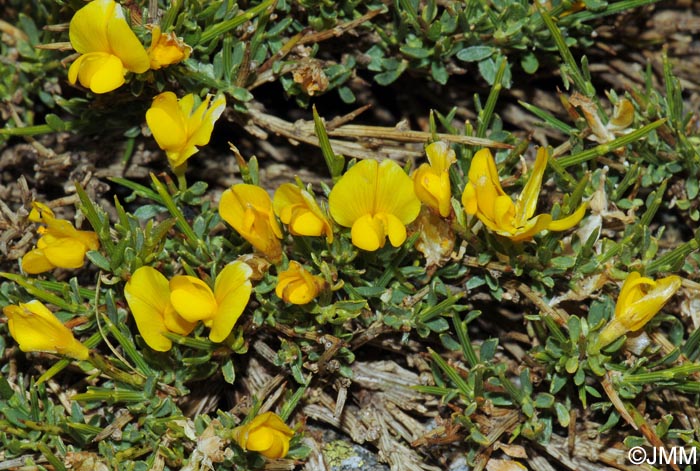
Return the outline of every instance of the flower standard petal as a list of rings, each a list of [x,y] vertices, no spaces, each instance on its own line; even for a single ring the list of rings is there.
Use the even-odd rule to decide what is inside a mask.
[[[70,41],[76,51],[82,54],[86,54],[92,52],[104,52],[109,53],[111,50],[107,36],[107,24],[117,5],[113,0],[95,0],[90,2],[76,12],[71,20],[69,27],[69,35]]]
[[[226,105],[226,101],[224,95],[217,95],[212,102],[212,97],[210,94],[192,114],[189,118],[188,123],[188,128],[191,132],[190,141],[192,145],[201,146],[208,144],[213,131],[214,125],[225,109]]]
[[[187,132],[184,117],[180,111],[176,95],[172,92],[163,92],[154,98],[151,106],[146,113],[146,121],[157,143],[161,149],[168,151],[176,150],[181,148],[185,145]]]
[[[217,311],[211,322],[209,339],[215,342],[222,342],[231,332],[235,324],[240,317],[248,303],[252,290],[252,285],[250,281],[253,272],[250,266],[242,262],[236,261],[227,265],[219,274],[216,279],[214,292],[217,303]]]
[[[86,360],[90,354],[88,348],[75,339],[70,329],[64,326],[49,309],[36,299],[32,301],[4,307],[3,312],[8,318],[8,327],[11,335],[18,343],[21,350],[25,352],[39,351],[62,354],[80,360]]]
[[[146,50],[128,24],[124,15],[123,8],[117,4],[109,18],[106,27],[106,33],[110,48],[112,53],[121,60],[127,70],[136,73],[142,73],[148,71],[150,64],[150,59]]]
[[[350,227],[360,218],[368,214],[374,214],[378,171],[378,162],[374,160],[364,160],[357,163],[344,174],[334,186],[329,196],[329,207],[332,218],[341,226]]]
[[[523,225],[527,219],[531,218],[535,212],[540,191],[543,177],[547,165],[548,155],[548,150],[544,147],[540,147],[537,152],[534,167],[523,189],[516,202],[516,225]]]
[[[374,207],[375,214],[385,213],[393,215],[404,225],[411,223],[416,219],[420,211],[420,201],[415,194],[413,181],[396,162],[387,159],[381,162],[378,167],[377,183]]]

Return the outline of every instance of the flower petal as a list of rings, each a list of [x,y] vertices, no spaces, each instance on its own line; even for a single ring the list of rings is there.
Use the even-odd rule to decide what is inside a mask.
[[[107,36],[107,24],[109,19],[113,14],[116,4],[113,0],[96,0],[90,2],[76,12],[71,20],[69,27],[69,35],[70,41],[74,49],[81,54],[85,54],[93,52],[99,52],[110,53],[111,50]]]
[[[405,226],[401,220],[392,214],[386,214],[382,221],[383,222],[388,236],[391,243],[394,247],[399,247],[406,239],[407,235]]]
[[[84,263],[85,255],[87,248],[83,243],[78,240],[70,238],[61,238],[53,241],[43,249],[43,252],[49,262],[58,267],[74,269],[82,267]]]
[[[465,187],[462,196],[462,204],[466,213],[472,215],[476,214],[478,210],[478,205],[476,193],[476,187],[470,182],[468,182]]]
[[[137,269],[126,284],[124,290],[124,295],[140,333],[147,345],[155,351],[167,351],[171,349],[173,342],[162,334],[170,330],[165,324],[165,313],[168,309],[172,310],[170,303],[170,291],[168,281],[161,273],[151,267],[144,266]]]
[[[166,150],[179,150],[186,144],[186,128],[184,119],[180,111],[176,95],[172,92],[163,92],[155,97],[151,106],[146,113],[146,120],[155,140],[161,149]]]
[[[252,291],[252,286],[250,279],[252,272],[251,267],[242,262],[236,261],[227,265],[217,276],[215,284],[215,296],[218,306],[217,312],[213,319],[209,338],[214,342],[222,342],[228,336],[247,305]]]
[[[516,208],[515,212],[516,216],[515,226],[521,226],[534,215],[541,187],[543,176],[547,166],[548,154],[548,149],[543,146],[538,149],[534,167],[524,187],[515,204]]]
[[[351,231],[352,243],[359,248],[368,251],[374,251],[384,246],[386,237],[386,231],[384,225],[379,218],[375,218],[370,214],[365,214],[356,220],[352,227]]]
[[[126,69],[132,72],[139,73],[145,72],[149,69],[150,63],[150,59],[146,50],[130,27],[126,20],[122,7],[116,4],[112,16],[108,19],[106,27],[106,34],[112,53],[120,59]]]
[[[509,236],[514,241],[529,241],[537,234],[547,228],[551,222],[551,215],[547,214],[540,214],[533,218],[528,220],[523,228],[518,228],[515,232]],[[507,235],[506,233],[501,235]]]
[[[587,203],[583,203],[585,204],[580,205],[574,213],[561,219],[556,220],[551,222],[547,228],[548,230],[553,231],[563,231],[569,229],[578,224],[585,215],[587,207]]]
[[[192,145],[201,146],[208,144],[216,122],[224,111],[226,107],[226,100],[224,95],[217,95],[210,105],[211,96],[208,96],[195,113],[188,127],[192,133],[191,137],[189,141]],[[196,123],[197,127],[191,127]]]
[[[615,316],[625,327],[631,331],[636,331],[640,329],[650,321],[662,308],[681,286],[681,279],[677,276],[674,275],[655,281],[645,277],[637,277],[632,281],[631,286],[626,293],[628,299],[622,298],[623,292],[617,302],[623,305],[623,309],[620,314]],[[648,291],[644,292],[640,287],[644,285],[650,286]],[[632,302],[630,298],[635,297],[642,295]],[[635,294],[631,296],[630,289]]]
[[[3,308],[3,312],[8,318],[8,326],[10,333],[19,345],[21,350],[25,352],[40,351],[62,354],[76,359],[83,360],[87,359],[90,351],[81,343],[75,339],[70,329],[64,326],[54,314],[40,302],[35,300],[17,305],[10,305]]]
[[[57,267],[48,260],[42,249],[35,249],[26,253],[21,260],[22,270],[28,274],[40,274],[55,268]]]
[[[117,57],[108,53],[98,52],[86,54],[77,60],[79,66],[77,77],[81,85],[98,94],[110,92],[121,86],[124,82],[124,68],[121,60]],[[69,79],[71,74],[69,69]]]
[[[420,201],[415,194],[413,181],[395,161],[386,159],[380,163],[377,170],[378,171],[376,191],[374,206],[374,214],[384,213],[396,216],[404,225],[413,222],[417,217],[420,211]]]
[[[355,221],[368,214],[375,214],[375,200],[379,163],[374,160],[363,160],[356,164],[346,172],[334,186],[329,196],[329,207],[332,218],[340,225],[346,227],[352,227]]]
[[[195,322],[199,320],[209,320],[213,319],[217,312],[217,303],[214,295],[208,285],[196,277],[179,275],[172,278],[169,283],[170,291],[170,300],[177,313],[189,322]]]

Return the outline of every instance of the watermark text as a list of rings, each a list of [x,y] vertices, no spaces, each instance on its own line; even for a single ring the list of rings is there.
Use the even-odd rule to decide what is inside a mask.
[[[693,447],[686,448],[682,447],[651,447],[647,448],[639,446],[631,448],[628,452],[628,459],[631,464],[636,465],[646,464],[651,465],[694,465],[698,463],[697,456],[697,449]]]

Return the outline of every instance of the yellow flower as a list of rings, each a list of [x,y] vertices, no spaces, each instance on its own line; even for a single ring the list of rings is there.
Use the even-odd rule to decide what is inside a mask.
[[[333,239],[333,233],[331,224],[319,207],[312,195],[307,191],[300,188],[296,185],[289,183],[281,185],[276,191],[273,200],[273,205],[274,211],[283,223],[288,225],[290,233],[294,235],[309,236],[316,236],[325,235],[328,243],[331,243]]]
[[[443,217],[449,216],[451,209],[451,188],[449,174],[449,168],[456,160],[455,152],[450,147],[448,143],[441,141],[430,144],[426,148],[426,153],[430,164],[423,163],[413,174],[414,188],[416,194],[421,201],[430,208],[438,212]]]
[[[87,347],[75,339],[70,329],[63,325],[55,315],[37,299],[17,305],[10,305],[3,308],[3,313],[8,319],[8,325],[11,336],[17,341],[21,350],[25,352],[46,352],[59,354],[80,360],[86,360],[90,354]]]
[[[47,227],[40,227],[38,231],[41,235],[36,248],[27,253],[22,260],[22,269],[29,274],[36,274],[48,271],[57,267],[73,269],[83,267],[86,251],[99,249],[99,239],[95,232],[77,230],[69,221],[57,219],[51,209],[39,202],[33,202],[33,208],[29,216],[30,221],[44,223]]]
[[[602,330],[598,340],[598,346],[601,348],[611,343],[628,332],[640,330],[649,322],[677,291],[681,285],[680,277],[673,275],[657,280],[642,276],[637,272],[631,272],[623,283],[615,308],[615,316]]]
[[[185,335],[189,334],[196,326],[196,322],[189,322],[182,318],[174,309],[170,300],[170,290],[168,281],[165,276],[152,267],[145,266],[137,269],[126,284],[124,290],[124,295],[134,318],[138,329],[147,345],[155,351],[167,351],[171,349],[172,341],[162,334],[169,332]]]
[[[68,78],[71,84],[75,84],[77,80],[85,87],[96,93],[105,93],[113,90],[124,84],[124,77],[127,72],[143,73],[149,69],[150,60],[145,49],[127,23],[121,6],[110,0],[94,0],[76,12],[69,25],[69,37],[74,49],[82,55],[69,67]]]
[[[201,320],[210,330],[209,339],[214,342],[222,342],[229,335],[248,302],[252,291],[250,279],[253,270],[243,262],[236,261],[227,265],[217,276],[213,292],[206,283],[199,279],[191,276],[175,276],[169,282],[170,300],[176,312],[187,322],[196,322]]]
[[[277,296],[287,302],[293,304],[301,305],[306,304],[313,300],[325,286],[325,280],[319,276],[312,275],[299,263],[295,261],[290,261],[288,269],[279,273],[276,289]]]
[[[359,162],[346,172],[335,185],[329,196],[330,213],[336,222],[345,227],[351,227],[352,244],[364,250],[374,251],[384,246],[387,236],[394,247],[400,246],[406,239],[406,225],[416,219],[420,210],[420,200],[416,197],[412,181],[395,161],[385,160],[380,163],[374,160],[365,160]]]
[[[188,58],[192,51],[192,47],[187,44],[173,32],[162,34],[160,26],[156,25],[152,29],[152,42],[150,47],[147,51],[150,59],[150,68],[156,70],[178,63]]]
[[[543,176],[547,163],[548,151],[542,146],[538,151],[532,173],[515,203],[502,189],[493,156],[488,149],[479,150],[473,158],[468,175],[469,180],[462,195],[462,203],[467,214],[476,215],[483,224],[492,231],[516,241],[531,240],[533,236],[543,230],[558,231],[566,230],[577,224],[585,216],[586,204],[582,204],[575,212],[565,218],[553,221],[550,214],[541,214],[533,217],[536,207]]]
[[[280,417],[272,412],[265,412],[246,424],[238,427],[233,432],[233,438],[244,450],[255,451],[270,459],[278,459],[286,456],[289,450],[289,444],[295,432],[285,424]]]
[[[274,215],[271,201],[267,192],[260,187],[248,184],[237,184],[223,192],[219,205],[219,215],[256,249],[274,263],[280,262],[282,255],[282,249],[280,241],[282,237],[282,232]]]
[[[208,144],[216,121],[224,111],[226,105],[226,101],[223,95],[219,95],[210,103],[212,96],[208,95],[200,105],[195,108],[195,94],[189,94],[178,100],[174,92],[163,92],[155,97],[150,108],[146,113],[147,124],[160,148],[166,152],[171,167],[176,170],[186,163],[187,159],[198,151],[197,146],[202,146]]]

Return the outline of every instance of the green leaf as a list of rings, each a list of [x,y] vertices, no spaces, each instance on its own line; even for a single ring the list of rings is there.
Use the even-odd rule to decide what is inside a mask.
[[[533,74],[537,71],[539,67],[539,63],[537,58],[534,53],[530,52],[522,57],[521,62],[521,66],[524,71],[529,74]]]
[[[419,47],[401,46],[400,50],[402,53],[412,58],[421,59],[429,57],[432,53],[432,50]]]
[[[58,132],[67,130],[68,126],[66,124],[62,119],[55,114],[51,113],[46,115],[46,122],[49,127],[53,130]]]
[[[332,148],[323,122],[314,105],[313,110],[314,126],[316,134],[319,140],[319,145],[330,173],[334,181],[338,180],[342,174],[345,164],[345,160],[343,156],[335,154]]]
[[[87,258],[95,265],[99,268],[106,271],[111,271],[110,263],[108,259],[98,251],[91,250],[86,253]]]
[[[231,96],[237,100],[243,102],[249,101],[253,99],[253,94],[246,89],[241,87],[234,87],[231,91]]]
[[[221,370],[225,381],[229,384],[234,384],[235,380],[235,371],[232,359],[230,357],[222,366]]]
[[[492,47],[488,46],[471,46],[461,50],[457,52],[456,57],[461,60],[467,62],[471,62],[482,61],[495,53],[496,49]]]

